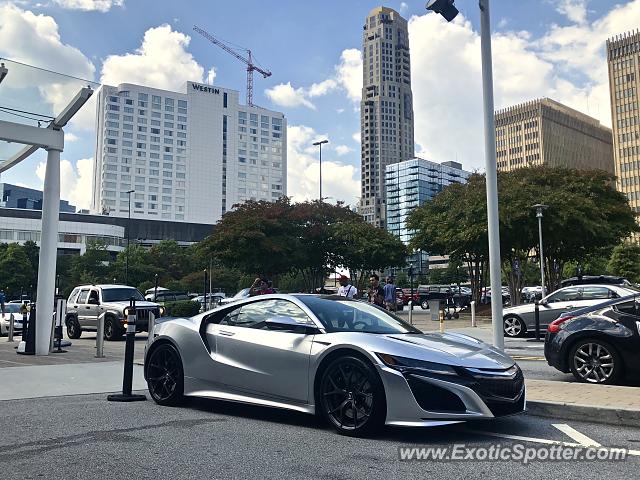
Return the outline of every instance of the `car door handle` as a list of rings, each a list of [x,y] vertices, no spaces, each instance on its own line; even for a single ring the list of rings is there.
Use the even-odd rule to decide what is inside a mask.
[[[222,330],[219,331],[220,335],[229,336],[234,336],[235,334],[235,332],[226,331]]]
[[[85,309],[91,309],[91,307],[87,306],[86,305]]]

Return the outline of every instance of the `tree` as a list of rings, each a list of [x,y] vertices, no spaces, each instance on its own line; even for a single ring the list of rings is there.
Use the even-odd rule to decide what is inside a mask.
[[[608,264],[608,270],[611,274],[621,276],[626,278],[630,281],[636,283],[640,283],[640,245],[629,243],[623,243],[614,248]]]
[[[32,286],[35,288],[35,284],[30,283],[33,276],[32,266],[22,246],[15,243],[11,243],[1,252],[0,263],[0,288],[5,289],[5,293],[12,296],[19,295],[22,288],[26,293]]]
[[[189,273],[195,270],[193,259],[191,255],[191,251],[186,248],[182,247],[174,240],[163,240],[149,249],[149,257],[153,265],[159,271],[159,281],[163,284],[167,284],[172,280],[177,281]]]
[[[75,284],[86,284],[111,282],[109,263],[110,265],[111,256],[105,244],[101,242],[93,242],[88,244],[84,254],[73,257],[71,268],[71,278]]]
[[[126,279],[126,272],[127,252],[128,250],[128,285],[138,286],[146,281],[154,281],[156,273],[160,274],[162,272],[152,263],[150,253],[142,246],[136,244],[132,244],[124,250],[118,253],[116,259],[111,265],[109,269],[109,278],[115,278],[117,282],[125,283]]]

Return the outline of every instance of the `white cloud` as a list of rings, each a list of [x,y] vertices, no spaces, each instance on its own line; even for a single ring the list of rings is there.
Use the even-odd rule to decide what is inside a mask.
[[[401,2],[400,5],[399,9],[400,13],[404,15],[408,10],[409,7],[407,3],[405,2]]]
[[[93,163],[93,158],[79,159],[74,165],[68,160],[61,160],[60,164],[61,192],[61,198],[67,200],[79,209],[88,209],[90,205],[92,193]],[[40,190],[43,188],[46,166],[45,162],[40,162],[36,169],[36,174],[41,182]]]
[[[358,131],[352,134],[352,138],[356,143],[360,144],[361,142],[361,133],[362,132]]]
[[[587,6],[588,0],[555,0],[555,7],[558,12],[564,15],[572,22],[582,24],[586,22],[587,18]]]
[[[314,83],[308,88],[302,87],[294,88],[290,82],[277,85],[265,91],[266,96],[277,105],[290,108],[302,106],[312,109],[316,108],[311,99],[326,95],[338,89],[343,90],[349,99],[355,102],[359,102],[361,97],[362,83],[362,55],[358,49],[347,49],[342,52],[339,63],[334,66],[334,75],[318,83]]]
[[[494,32],[492,43],[495,102],[496,109],[547,96],[597,118],[605,125],[611,124],[605,42],[607,38],[636,28],[640,23],[640,0],[635,0],[625,5],[615,7],[598,20],[582,24],[576,23],[562,27],[555,25],[536,39],[528,32]],[[484,163],[481,71],[479,35],[461,14],[454,22],[447,23],[436,14],[411,17],[409,24],[414,102],[416,152],[430,159],[441,161],[459,159],[467,169],[483,168]]]
[[[343,156],[353,151],[354,150],[350,147],[346,145],[337,145],[335,148],[336,153],[340,156]]]
[[[311,109],[315,109],[315,105],[307,98],[309,95],[305,89],[292,87],[291,83],[287,82],[286,84],[280,84],[264,91],[266,95],[271,101],[277,105],[285,107],[292,108],[300,106],[304,106]]]
[[[319,195],[319,170],[318,149],[311,144],[328,136],[319,134],[310,127],[300,125],[298,126],[288,126],[287,132],[288,180],[288,196],[292,196],[294,201],[300,201],[317,199]],[[344,201],[348,204],[355,205],[360,186],[359,173],[356,167],[332,160],[323,155],[322,167],[323,187],[323,196],[331,197],[328,201],[332,203],[338,200]]]
[[[63,8],[75,10],[108,12],[113,7],[118,6],[122,6],[125,0],[54,0],[55,3]]]
[[[76,142],[80,139],[78,136],[71,132],[65,132],[64,137],[65,144],[66,143],[71,143]]]
[[[64,43],[61,38],[57,24],[53,17],[24,10],[11,3],[0,3],[0,56],[29,65],[64,73],[71,76],[90,80],[94,78],[95,66],[79,49]],[[10,98],[17,108],[55,116],[64,108],[82,86],[84,82],[15,65],[3,83],[3,89],[14,88]],[[24,88],[38,84],[40,95],[33,95],[33,89]],[[86,105],[78,114],[86,112],[90,106]],[[90,116],[95,117],[94,109]]]
[[[174,30],[167,24],[151,28],[146,31],[141,46],[133,53],[127,53],[123,55],[110,55],[104,60],[102,70],[101,83],[112,85],[127,83],[141,84],[157,88],[171,90],[179,90],[183,88],[185,82],[191,80],[199,82],[203,82],[204,68],[196,62],[191,53],[186,51],[191,39],[188,35]]]
[[[206,83],[213,86],[215,78],[217,74],[215,67],[211,67],[211,69],[207,72]]]

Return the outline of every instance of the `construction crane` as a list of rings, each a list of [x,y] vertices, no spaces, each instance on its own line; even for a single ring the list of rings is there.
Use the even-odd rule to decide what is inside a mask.
[[[246,71],[247,73],[247,81],[246,102],[248,106],[253,106],[253,72],[258,71],[265,78],[270,77],[273,73],[254,64],[251,50],[240,47],[243,51],[247,53],[247,57],[242,55],[222,41],[216,38],[211,34],[195,25],[192,29],[207,39],[212,43],[218,46],[238,59],[247,65]]]

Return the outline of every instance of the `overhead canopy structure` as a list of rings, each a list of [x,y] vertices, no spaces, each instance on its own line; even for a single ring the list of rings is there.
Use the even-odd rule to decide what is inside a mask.
[[[36,338],[35,355],[47,355],[49,351],[52,314],[54,306],[60,190],[60,155],[64,147],[64,133],[62,129],[81,109],[99,85],[93,82],[58,73],[0,57],[0,174],[22,162],[41,148],[47,151],[43,199],[42,224],[38,274],[36,316]]]

